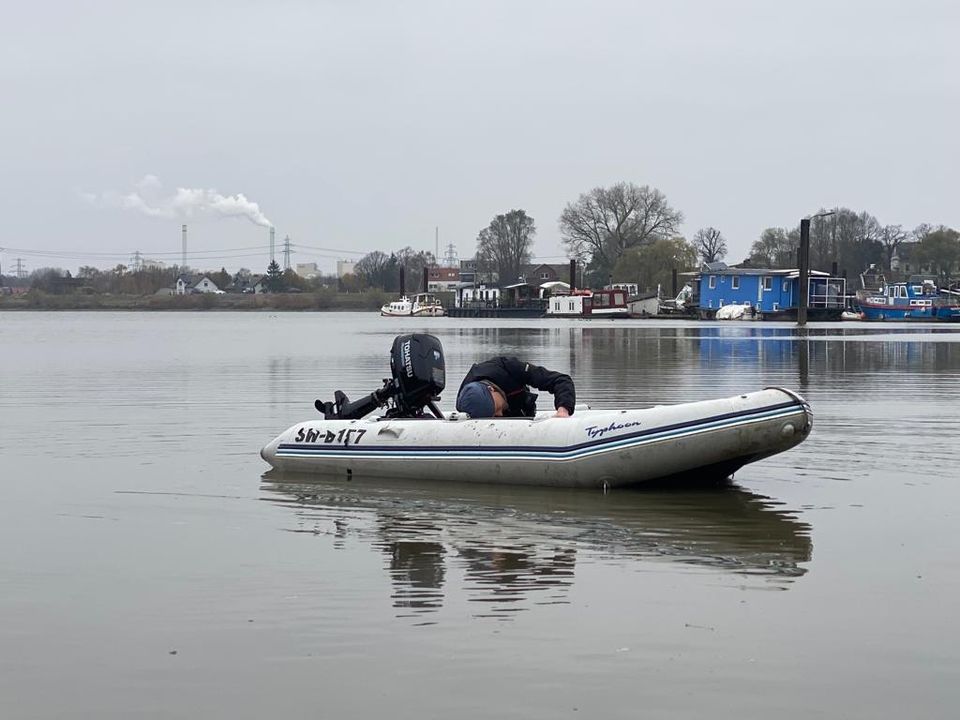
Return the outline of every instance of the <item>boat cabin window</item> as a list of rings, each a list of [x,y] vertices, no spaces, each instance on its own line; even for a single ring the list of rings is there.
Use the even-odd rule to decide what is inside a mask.
[[[763,279],[763,290],[768,291],[772,290],[772,278],[769,276],[765,276]]]
[[[625,298],[624,293],[619,292],[614,294],[614,304],[621,305],[625,304]]]
[[[736,290],[740,288],[740,275],[735,275],[731,277],[731,289]]]

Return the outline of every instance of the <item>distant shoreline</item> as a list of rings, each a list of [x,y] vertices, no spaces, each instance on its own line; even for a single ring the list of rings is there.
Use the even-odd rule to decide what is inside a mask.
[[[356,293],[316,292],[244,295],[236,294],[207,294],[170,296],[49,294],[32,291],[21,295],[0,297],[0,311],[250,311],[283,311],[298,312],[321,311],[376,311],[392,297],[381,291]]]

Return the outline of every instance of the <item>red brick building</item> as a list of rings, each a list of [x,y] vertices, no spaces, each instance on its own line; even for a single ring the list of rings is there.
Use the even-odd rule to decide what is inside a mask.
[[[428,284],[427,288],[428,292],[432,292],[455,291],[460,283],[460,272],[459,268],[455,268],[436,266],[430,266],[428,269]]]

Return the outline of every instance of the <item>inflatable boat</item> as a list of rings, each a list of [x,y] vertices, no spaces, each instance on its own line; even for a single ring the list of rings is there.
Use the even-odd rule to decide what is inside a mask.
[[[338,390],[334,401],[314,403],[324,418],[303,421],[287,429],[262,449],[261,456],[276,470],[318,473],[341,477],[404,478],[571,487],[619,487],[654,481],[728,477],[744,465],[792,448],[810,435],[813,414],[802,397],[786,389],[772,388],[721,399],[628,410],[593,410],[579,405],[572,417],[558,418],[543,412],[534,417],[474,418],[458,412],[443,413],[436,404],[445,385],[445,370],[441,342],[428,334],[397,336],[391,352],[391,376],[378,391],[352,402]],[[376,409],[386,407],[384,414],[369,417]]]
[[[568,419],[540,413],[536,418],[497,418],[475,419],[453,412],[441,418],[383,418],[340,420],[310,420],[294,425],[262,449],[261,456],[277,470],[322,473],[328,475],[426,479],[573,487],[618,487],[671,478],[703,479],[707,476],[727,477],[744,465],[794,447],[809,435],[812,423],[811,410],[801,396],[784,389],[770,388],[733,397],[633,410],[578,410]]]

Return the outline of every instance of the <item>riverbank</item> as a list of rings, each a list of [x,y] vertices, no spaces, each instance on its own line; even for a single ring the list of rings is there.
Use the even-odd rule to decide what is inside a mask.
[[[73,310],[98,311],[196,311],[201,310],[258,311],[376,311],[393,296],[377,290],[355,293],[340,293],[332,291],[262,294],[232,294],[156,295],[132,295],[78,294],[54,295],[33,290],[21,295],[0,297],[0,310],[39,310],[60,311]]]

